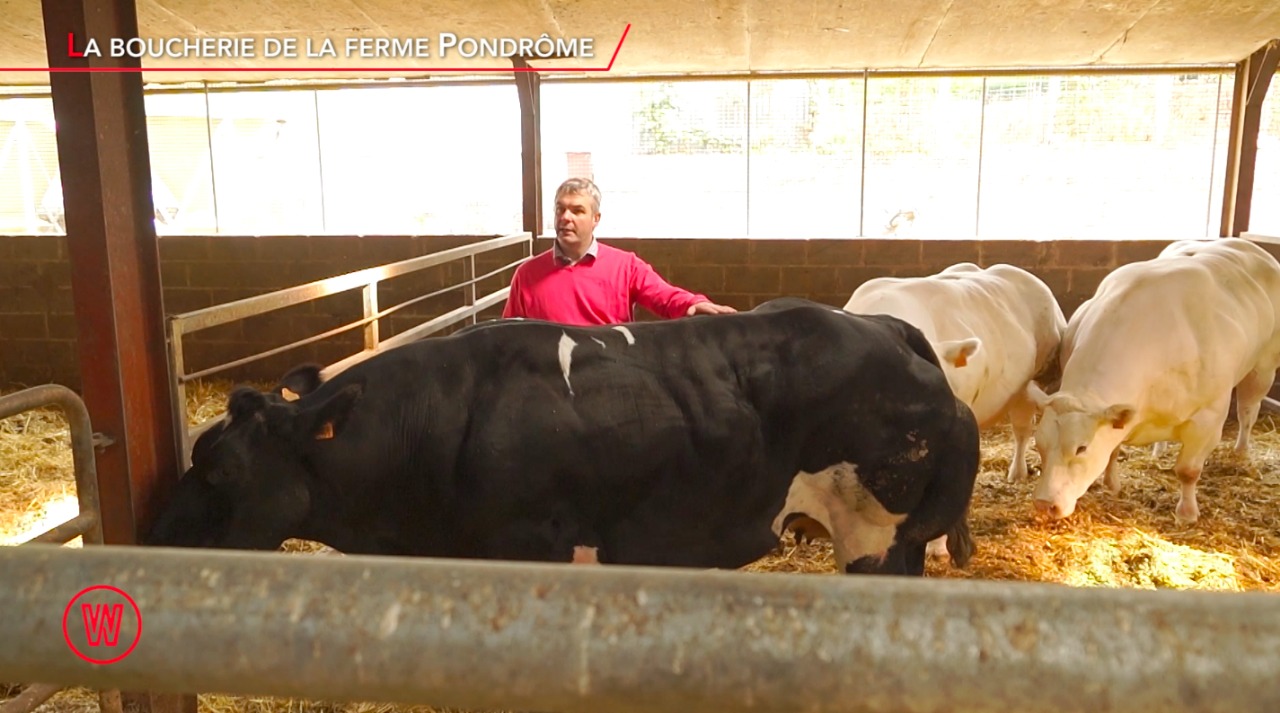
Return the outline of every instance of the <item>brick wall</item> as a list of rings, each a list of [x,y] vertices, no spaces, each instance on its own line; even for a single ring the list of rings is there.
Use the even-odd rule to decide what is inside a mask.
[[[873,276],[923,276],[964,260],[986,265],[1003,262],[1022,266],[1046,280],[1068,315],[1091,294],[1104,275],[1118,265],[1155,256],[1169,241],[813,240],[716,240],[610,239],[609,244],[637,252],[673,282],[744,310],[782,294],[802,296],[840,307],[857,286]],[[169,313],[185,312],[484,239],[476,237],[337,236],[221,237],[163,237],[160,242],[164,296]],[[79,387],[76,334],[65,237],[0,237],[0,385],[15,386],[54,382]],[[359,292],[350,292],[192,335],[186,352],[188,371],[269,349],[355,320],[361,316]],[[240,368],[228,377],[270,380],[301,360],[331,362],[358,350],[363,341],[357,331]],[[463,279],[461,262],[386,282],[379,295],[382,309]],[[462,303],[456,291],[402,310],[381,327],[384,338]],[[519,257],[519,247],[479,261],[477,270],[481,275]],[[509,269],[480,284],[482,294],[509,282]],[[550,240],[539,240],[536,250],[548,249]]]

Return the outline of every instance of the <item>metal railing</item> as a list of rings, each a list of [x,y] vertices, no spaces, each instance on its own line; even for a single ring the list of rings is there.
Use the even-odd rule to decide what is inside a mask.
[[[49,529],[20,544],[22,546],[56,544],[61,546],[80,536],[85,544],[101,545],[103,541],[94,448],[94,434],[87,409],[79,396],[68,388],[54,383],[30,388],[0,397],[0,419],[47,406],[56,406],[62,411],[68,423],[79,512],[76,516]],[[64,687],[59,685],[37,683],[26,687],[16,696],[0,705],[0,713],[29,713]],[[22,579],[9,579],[7,574],[5,579],[16,586]]]
[[[1084,589],[1044,583],[738,572],[357,556],[314,558],[274,554],[104,546],[77,550],[40,547],[0,550],[0,570],[29,585],[0,589],[0,679],[175,694],[205,693],[428,705],[474,710],[528,710],[587,713],[732,710],[891,713],[906,711],[1088,713],[1098,710],[1171,713],[1280,710],[1280,599],[1265,593]],[[58,616],[75,592],[104,582],[126,590],[146,624],[140,633],[126,620],[118,645],[138,641],[130,654],[109,666],[89,666],[70,653]]]
[[[355,329],[363,329],[364,345],[362,350],[326,367],[321,374],[325,379],[380,352],[427,336],[467,320],[474,324],[479,313],[503,302],[510,293],[507,286],[484,295],[477,294],[477,283],[519,265],[533,255],[532,233],[524,232],[490,239],[376,267],[361,270],[223,304],[170,316],[167,320],[170,368],[174,382],[172,406],[185,468],[190,465],[190,453],[195,437],[217,419],[186,428],[186,383],[260,360]],[[359,319],[328,331],[235,360],[192,372],[187,372],[184,337],[196,332],[356,289],[362,290],[363,316]],[[389,308],[379,309],[378,288],[382,281],[456,261],[464,259],[464,281],[405,301]],[[464,304],[387,339],[380,338],[379,320],[405,308],[454,290],[463,290]],[[481,275],[476,272],[476,255],[520,244],[525,246],[524,257]]]

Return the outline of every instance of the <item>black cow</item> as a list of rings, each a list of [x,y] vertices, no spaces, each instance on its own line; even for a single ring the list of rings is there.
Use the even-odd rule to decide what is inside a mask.
[[[953,396],[930,346],[916,328],[894,317],[857,315],[803,300],[785,297],[743,313],[584,329],[530,320],[503,320],[398,347],[353,366],[321,384],[313,366],[294,371],[274,393],[239,386],[229,398],[227,419],[199,437],[192,464],[148,536],[149,545],[274,549],[289,537],[321,541],[344,552],[570,562],[578,546],[596,548],[601,563],[738,569],[772,551],[786,525],[825,528],[848,572],[923,573],[925,542],[947,532],[953,563],[964,567],[972,543],[965,520],[979,462],[978,429],[971,411]],[[283,398],[285,386],[302,397]]]

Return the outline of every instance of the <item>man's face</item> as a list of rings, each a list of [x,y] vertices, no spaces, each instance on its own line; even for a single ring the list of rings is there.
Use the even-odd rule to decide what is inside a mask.
[[[590,196],[582,194],[564,194],[556,201],[555,208],[556,212],[555,225],[557,238],[563,249],[570,251],[585,250],[590,244],[595,228],[599,221],[601,215],[596,211]]]

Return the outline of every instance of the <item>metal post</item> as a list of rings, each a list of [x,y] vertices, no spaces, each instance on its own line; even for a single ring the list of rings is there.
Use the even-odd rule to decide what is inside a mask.
[[[139,59],[70,56],[69,44],[139,37],[135,0],[41,0],[47,58],[51,68],[77,70],[95,67],[124,71],[101,72],[59,71],[50,73],[78,345],[84,401],[104,439],[95,464],[101,481],[99,523],[106,542],[130,544],[146,529],[178,477],[181,462],[179,437],[174,423],[152,193],[151,172]],[[195,699],[158,698],[147,694],[126,693],[120,698],[106,694],[99,699],[104,711],[125,706],[140,713],[195,713]]]
[[[1224,237],[1238,237],[1249,228],[1262,108],[1270,83],[1280,61],[1280,40],[1272,40],[1237,64],[1235,78],[1220,234]]]
[[[466,280],[468,283],[466,294],[466,304],[470,306],[474,306],[477,300],[476,269],[476,262],[475,255],[473,254],[468,256],[466,264]],[[474,311],[470,316],[470,322],[473,326],[478,320],[478,315]]]
[[[0,588],[0,680],[30,680],[61,685],[429,705],[470,709],[536,710],[575,713],[739,710],[886,713],[909,711],[1087,713],[1105,710],[1170,713],[1280,710],[1280,600],[1271,594],[1088,589],[1036,583],[676,570],[640,567],[527,564],[362,556],[322,557],[101,546],[79,550],[33,545],[0,551],[0,569],[16,586]],[[133,599],[146,626],[126,614],[117,646],[139,643],[127,657],[110,665],[91,665],[72,654],[62,628],[63,612],[82,588],[103,584],[118,587]],[[68,638],[84,648],[83,623],[70,616]]]
[[[532,71],[524,57],[512,57],[516,85],[521,112],[523,218],[523,229],[536,237],[542,234],[542,180],[540,114],[540,86],[541,78],[538,72]]]
[[[97,466],[102,482],[102,526],[106,542],[132,544],[177,479],[179,447],[172,416],[159,269],[159,254],[154,225],[151,175],[141,76],[137,71],[100,72],[54,72],[50,77],[65,208],[67,238],[84,400],[98,429],[113,441],[98,454]],[[76,58],[67,56],[69,32],[78,43],[93,38],[104,48],[110,38],[138,37],[134,0],[87,2],[42,0],[47,53],[51,68],[84,69],[93,65],[136,70],[140,60],[127,57]]]
[[[363,316],[367,320],[377,314],[379,310],[377,292],[379,282],[375,279],[371,281],[362,288]],[[379,324],[377,319],[373,319],[364,326],[364,348],[371,351],[377,349],[379,342]]]
[[[187,408],[185,358],[183,343],[185,332],[181,321],[167,317],[166,324],[169,367],[172,380],[172,388],[170,394],[170,405],[178,443],[181,470],[184,472],[191,467],[190,455],[193,447],[193,440],[187,417]]]

